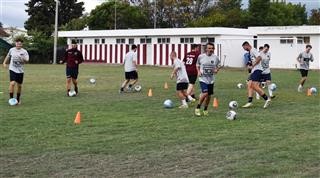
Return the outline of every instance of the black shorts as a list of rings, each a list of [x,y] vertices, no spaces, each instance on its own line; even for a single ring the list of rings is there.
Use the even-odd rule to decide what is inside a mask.
[[[308,75],[308,70],[302,69],[300,69],[301,76],[303,77],[307,77]]]
[[[13,81],[14,81],[19,84],[22,84],[23,83],[24,73],[17,73],[13,71],[10,70],[9,73],[10,71],[10,82]]]
[[[260,70],[255,70],[252,74],[251,72],[250,79],[251,80],[255,82],[260,82],[261,78],[261,75],[262,71]]]
[[[125,72],[125,79],[130,80],[128,79],[133,79],[134,80],[138,79],[138,75],[137,71],[133,71],[129,72]]]
[[[78,68],[71,68],[67,67],[66,70],[66,77],[69,78],[77,79],[78,77]]]
[[[201,92],[204,93],[208,93],[208,95],[210,95],[214,94],[214,84],[209,84],[202,82],[200,82]]]
[[[271,73],[267,73],[269,74],[261,74],[261,78],[260,81],[262,82],[271,81]]]
[[[194,85],[197,79],[197,75],[188,75],[189,83]]]
[[[176,88],[177,91],[182,91],[187,89],[188,87],[188,83],[177,83]]]

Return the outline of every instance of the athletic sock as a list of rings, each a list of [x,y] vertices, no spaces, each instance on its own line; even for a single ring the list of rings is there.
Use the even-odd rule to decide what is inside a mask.
[[[199,109],[200,109],[201,105],[199,103],[196,108]]]
[[[185,99],[183,99],[182,101],[181,99],[182,105],[187,105],[187,103]]]
[[[189,101],[190,99],[190,101],[194,99],[194,98],[189,95],[187,97]]]
[[[251,103],[253,99],[253,97],[248,97],[248,102]]]
[[[120,91],[124,91],[124,88],[122,87],[121,86]]]
[[[17,93],[17,100],[19,103],[20,99],[21,93]]]
[[[264,98],[264,100],[268,100],[268,97],[265,93],[264,95],[263,93],[262,98]]]
[[[10,95],[10,98],[13,98],[13,93],[8,94]]]
[[[207,110],[208,108],[208,106],[204,106],[204,110]]]

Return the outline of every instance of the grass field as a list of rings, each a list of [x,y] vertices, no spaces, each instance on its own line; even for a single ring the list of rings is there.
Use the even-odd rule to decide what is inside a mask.
[[[123,69],[119,66],[86,64],[81,65],[79,78],[80,95],[76,97],[66,97],[64,65],[27,65],[21,106],[8,106],[8,74],[1,69],[1,90],[5,92],[0,95],[0,177],[320,177],[320,140],[319,123],[320,95],[306,97],[306,93],[298,93],[296,89],[300,74],[295,70],[273,70],[273,80],[277,84],[276,97],[268,109],[263,109],[263,100],[254,100],[254,107],[249,109],[237,109],[238,119],[234,121],[225,120],[228,102],[235,99],[241,105],[246,103],[246,89],[236,89],[237,82],[244,83],[247,74],[244,70],[226,69],[219,73],[216,83],[216,96],[219,101],[219,107],[215,110],[211,105],[208,118],[194,116],[194,106],[185,110],[175,109],[164,109],[162,104],[165,99],[172,99],[177,107],[180,103],[175,95],[175,82],[169,79],[171,68],[139,67],[140,84],[144,87],[140,93],[131,93],[119,94],[118,90],[123,78]],[[316,86],[320,90],[320,71],[310,71],[306,87]],[[74,125],[73,121],[77,111],[81,112],[81,125]],[[97,79],[96,85],[91,85],[88,80],[93,77]],[[148,98],[147,93],[150,87],[153,91],[153,96]],[[169,84],[169,90],[162,89],[165,82]]]

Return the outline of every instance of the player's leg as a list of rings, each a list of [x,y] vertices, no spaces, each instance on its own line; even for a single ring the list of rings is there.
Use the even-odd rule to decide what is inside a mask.
[[[195,110],[195,114],[196,116],[200,116],[201,115],[200,110],[201,106],[207,97],[208,95],[208,85],[206,83],[202,82],[200,82],[201,92],[201,93],[198,104]]]
[[[250,79],[247,83],[247,88],[248,102],[244,105],[241,107],[246,108],[247,108],[252,106],[253,96],[253,86],[252,81],[250,76]]]
[[[302,92],[303,87],[307,79],[308,74],[308,70],[300,69],[301,77],[302,77],[299,83],[300,83],[298,87],[298,92]]]
[[[9,95],[10,99],[14,97],[14,89],[16,84],[16,80],[17,76],[15,75],[18,75],[14,72],[10,70],[9,73],[10,77],[9,90]]]
[[[213,92],[214,88],[214,84],[208,84],[208,90],[207,94],[208,94],[204,102],[205,102],[204,107],[203,114],[204,116],[208,116],[208,107],[210,103],[211,99],[211,95],[212,95],[214,91]]]
[[[269,95],[270,98],[275,98],[275,95],[273,95],[273,91],[271,89],[271,73],[267,74],[266,75],[265,80],[266,78],[266,83]]]
[[[78,80],[77,82],[78,74],[78,69],[76,68],[72,71],[71,80],[72,78],[72,82],[74,86],[74,90],[76,93],[77,95],[79,91],[78,86]]]
[[[181,102],[181,106],[178,108],[188,108],[188,105],[186,101],[186,91],[188,84],[189,83],[177,83],[176,87],[177,95],[179,99]]]
[[[125,80],[123,82],[119,91],[120,93],[124,92],[124,89],[130,81],[131,78],[130,73],[131,72],[125,72]]]
[[[194,87],[197,77],[197,75],[188,75],[189,81],[188,89],[187,90],[187,94],[191,96],[191,97],[195,99]]]
[[[22,87],[24,75],[23,73],[19,73],[18,75],[17,73],[17,80],[16,78],[17,88],[17,98],[16,98],[18,102],[18,104],[21,104],[21,100],[20,98],[22,91]]]
[[[132,87],[138,82],[138,75],[137,71],[134,71],[130,72],[130,79],[131,79],[128,87],[130,91],[131,89],[132,91]]]

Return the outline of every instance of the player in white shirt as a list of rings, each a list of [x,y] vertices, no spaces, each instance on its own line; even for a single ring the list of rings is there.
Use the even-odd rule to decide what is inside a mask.
[[[270,87],[271,83],[271,71],[270,67],[271,53],[269,52],[270,46],[268,44],[264,44],[263,50],[260,53],[260,55],[262,59],[261,64],[262,64],[263,72],[262,70],[261,80],[262,82],[266,82],[268,90],[269,96],[270,98],[274,98],[276,96],[272,94],[274,93],[273,92]]]
[[[10,59],[9,69],[10,75],[10,80],[9,91],[10,99],[15,97],[14,96],[14,89],[17,84],[16,100],[17,98],[18,104],[21,104],[20,96],[21,96],[22,87],[24,75],[24,63],[28,62],[29,61],[29,57],[28,52],[24,49],[22,48],[23,44],[23,40],[19,39],[17,39],[15,44],[16,46],[10,49],[3,63],[4,68],[7,68],[7,63]]]
[[[120,93],[124,92],[124,88],[128,85],[128,90],[130,91],[132,90],[132,86],[138,81],[137,62],[137,53],[136,55],[137,46],[133,44],[131,47],[131,51],[128,52],[125,56],[124,61],[125,79],[125,80],[121,86],[120,90],[119,91]]]
[[[305,82],[307,79],[309,67],[309,63],[310,61],[313,62],[314,60],[312,53],[310,52],[312,48],[312,46],[310,45],[306,45],[306,49],[303,53],[302,51],[297,58],[297,62],[298,61],[300,65],[300,69],[301,77],[300,83],[298,87],[298,92],[302,92],[303,86]]]
[[[252,60],[252,69],[249,82],[248,83],[248,103],[246,103],[243,107],[243,108],[247,108],[252,106],[253,95],[253,91],[254,91],[258,92],[261,97],[265,100],[265,104],[264,104],[263,108],[267,108],[271,101],[271,100],[264,92],[260,86],[261,75],[262,73],[261,57],[257,50],[253,48],[252,47],[246,40],[242,45],[243,49],[250,52],[250,56]]]

